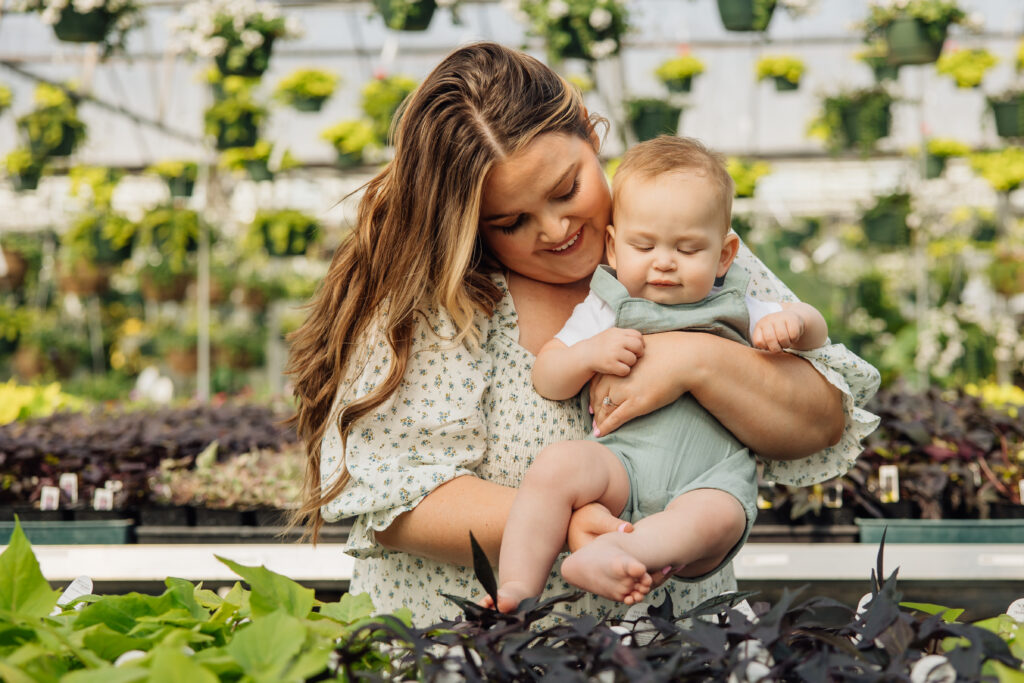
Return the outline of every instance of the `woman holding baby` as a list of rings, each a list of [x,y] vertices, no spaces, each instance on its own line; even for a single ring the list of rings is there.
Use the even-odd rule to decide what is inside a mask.
[[[802,486],[843,474],[860,452],[859,441],[877,422],[860,408],[878,386],[878,372],[840,345],[827,344],[810,352],[770,353],[709,334],[669,332],[644,336],[643,353],[625,376],[599,375],[590,382],[591,417],[578,401],[542,399],[530,382],[535,355],[562,327],[588,293],[591,276],[604,259],[605,231],[610,221],[611,194],[597,156],[602,120],[586,112],[579,94],[549,68],[527,55],[490,42],[459,48],[440,63],[405,104],[394,134],[395,158],[367,186],[352,233],[338,249],[304,325],[293,336],[289,367],[299,405],[295,423],[309,455],[301,511],[314,538],[324,521],[355,517],[345,552],[357,558],[350,591],[368,592],[380,613],[407,606],[422,625],[459,612],[440,592],[483,598],[471,568],[470,530],[496,565],[505,524],[518,486],[533,458],[548,444],[611,431],[688,393],[763,462],[766,479]],[[658,605],[668,593],[678,611],[735,587],[731,564],[693,584],[667,580],[643,599]],[[792,294],[742,245],[732,267],[746,271],[748,295],[767,300],[793,300]],[[574,512],[566,540],[572,550],[623,524],[600,506],[588,505]],[[625,614],[625,604],[590,595],[565,609],[600,616]],[[545,585],[546,595],[570,592],[556,564]]]

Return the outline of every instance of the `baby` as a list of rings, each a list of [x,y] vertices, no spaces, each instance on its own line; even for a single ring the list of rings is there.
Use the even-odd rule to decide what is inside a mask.
[[[730,560],[745,540],[756,515],[756,470],[753,455],[688,394],[669,405],[633,420],[612,433],[587,440],[555,443],[542,450],[529,468],[515,498],[503,536],[499,564],[498,610],[511,612],[523,598],[539,594],[565,541],[571,512],[595,501],[634,525],[633,531],[603,534],[568,557],[560,570],[569,583],[607,598],[633,604],[651,590],[653,572],[697,581]],[[722,157],[692,139],[665,136],[636,145],[626,153],[613,181],[613,225],[607,226],[607,261],[593,276],[590,293],[555,337],[541,348],[531,375],[538,393],[556,401],[576,396],[597,372],[625,376],[644,351],[643,335],[680,329],[712,333],[768,351],[817,348],[827,341],[827,325],[818,311],[803,303],[782,304],[758,301],[745,295],[748,275],[741,267],[730,269],[739,247],[739,238],[729,231],[733,185]]]

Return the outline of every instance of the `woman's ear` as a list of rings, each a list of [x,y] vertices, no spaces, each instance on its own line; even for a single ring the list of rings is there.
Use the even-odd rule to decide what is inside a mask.
[[[606,227],[605,240],[605,249],[606,259],[608,263],[613,269],[616,268],[615,260],[614,245],[615,230],[614,225],[610,224]]]
[[[724,276],[727,272],[738,252],[739,244],[739,239],[737,235],[730,231],[725,236],[721,252],[718,268],[716,273],[719,278]]]

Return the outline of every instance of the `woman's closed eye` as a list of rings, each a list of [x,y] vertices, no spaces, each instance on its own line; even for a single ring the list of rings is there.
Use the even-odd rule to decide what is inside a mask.
[[[572,185],[568,192],[556,198],[559,201],[566,201],[570,200],[575,197],[578,193],[580,189],[580,180],[578,176],[574,180]]]
[[[506,234],[510,234],[514,232],[526,222],[525,214],[519,214],[513,223],[504,225],[492,225],[492,227]]]

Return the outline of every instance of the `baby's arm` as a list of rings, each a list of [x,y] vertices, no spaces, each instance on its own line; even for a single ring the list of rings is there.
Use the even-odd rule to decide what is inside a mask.
[[[532,381],[539,395],[552,400],[564,400],[576,395],[595,373],[599,373],[626,376],[643,352],[643,337],[637,330],[612,328],[569,346],[555,337],[544,345],[539,352],[532,371]]]
[[[764,316],[757,324],[751,338],[752,345],[759,349],[777,352],[790,348],[797,350],[810,350],[824,345],[828,335],[827,325],[822,315],[813,307],[801,301],[791,303],[781,303],[782,311]]]

